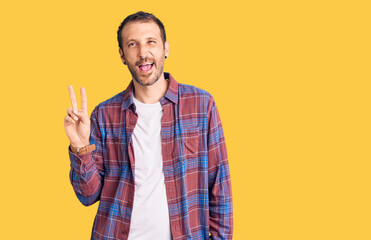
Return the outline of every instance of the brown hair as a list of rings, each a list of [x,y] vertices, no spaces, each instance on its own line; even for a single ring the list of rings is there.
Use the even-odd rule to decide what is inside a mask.
[[[121,50],[123,51],[122,41],[121,37],[122,33],[122,30],[127,23],[132,22],[146,22],[153,21],[159,26],[163,43],[164,45],[166,40],[166,35],[164,26],[160,20],[152,14],[141,11],[140,11],[126,17],[120,25],[117,32],[117,36],[118,44]]]

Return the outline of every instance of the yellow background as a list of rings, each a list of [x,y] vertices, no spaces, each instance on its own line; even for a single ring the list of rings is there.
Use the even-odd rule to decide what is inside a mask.
[[[120,60],[116,38],[117,27],[126,16],[140,10],[152,12],[164,23],[170,45],[170,54],[165,63],[165,70],[171,73],[178,82],[194,85],[208,91],[214,96],[222,119],[227,145],[231,173],[234,209],[234,240],[256,240],[371,239],[370,148],[370,74],[370,6],[367,1],[182,1],[22,1],[1,2],[0,7],[1,40],[0,44],[1,114],[1,224],[1,239],[89,239],[98,204],[86,208],[77,200],[69,181],[70,164],[67,149],[69,142],[63,127],[63,119],[70,104],[67,86],[72,83],[80,103],[79,87],[84,86],[87,92],[89,113],[99,103],[124,90],[131,79],[130,73]]]

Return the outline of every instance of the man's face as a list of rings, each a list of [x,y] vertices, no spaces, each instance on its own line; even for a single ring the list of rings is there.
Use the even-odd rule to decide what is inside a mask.
[[[119,50],[122,61],[126,63],[131,74],[134,80],[143,86],[153,85],[163,74],[165,55],[168,56],[169,43],[166,41],[164,46],[161,36],[161,30],[155,22],[151,21],[149,22],[131,22],[125,25],[122,31],[122,41],[123,51]]]

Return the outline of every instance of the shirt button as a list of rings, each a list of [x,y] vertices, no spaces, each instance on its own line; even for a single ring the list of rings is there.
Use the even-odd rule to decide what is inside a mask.
[[[114,142],[118,142],[118,138],[116,136],[114,139]]]
[[[135,125],[135,120],[131,120],[130,123],[131,125]]]

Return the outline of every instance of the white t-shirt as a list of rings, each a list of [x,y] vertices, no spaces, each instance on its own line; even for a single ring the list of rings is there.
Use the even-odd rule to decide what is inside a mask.
[[[132,137],[135,161],[135,191],[132,215],[131,220],[129,236],[128,240],[172,240],[171,233],[169,215],[164,178],[161,145],[161,120],[163,113],[162,105],[158,102],[153,104],[145,104],[134,98],[134,102],[138,116],[137,124],[134,129]]]

